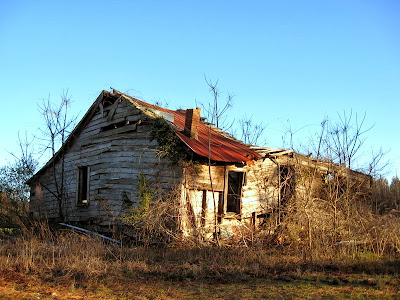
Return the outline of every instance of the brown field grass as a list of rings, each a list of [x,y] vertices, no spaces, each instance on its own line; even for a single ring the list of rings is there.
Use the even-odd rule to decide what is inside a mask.
[[[342,276],[342,281],[332,278],[326,282],[321,279],[314,280],[310,279],[264,279],[256,278],[249,281],[233,283],[220,283],[181,281],[166,281],[155,278],[146,280],[138,279],[121,278],[117,279],[112,277],[108,280],[101,281],[91,280],[82,283],[72,282],[57,283],[53,282],[45,282],[38,278],[29,276],[16,278],[1,278],[0,283],[0,298],[5,299],[215,299],[299,299],[316,298],[335,299],[339,298],[356,299],[395,299],[399,297],[398,284],[393,278],[372,276],[374,277],[357,276],[357,279],[353,278],[349,281],[343,280],[348,276]]]
[[[205,246],[197,248],[179,246],[162,248],[152,247],[129,247],[106,244],[98,239],[66,230],[53,233],[45,226],[40,226],[38,230],[13,239],[3,240],[0,244],[0,297],[6,299],[168,299],[207,299],[211,298],[232,299],[268,298],[281,299],[326,298],[330,299],[343,297],[356,299],[373,298],[393,298],[400,297],[400,261],[396,256],[388,257],[378,256],[370,252],[360,252],[355,255],[306,261],[283,246],[277,246],[262,250],[256,247],[219,247]]]

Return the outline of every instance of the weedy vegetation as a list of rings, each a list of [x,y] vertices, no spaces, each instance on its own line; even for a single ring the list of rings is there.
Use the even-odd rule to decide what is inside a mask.
[[[196,247],[183,242],[154,246],[132,246],[107,243],[97,238],[69,230],[53,230],[45,222],[33,224],[21,235],[12,237],[2,235],[0,246],[0,281],[5,285],[0,291],[0,295],[9,295],[13,298],[38,296],[43,298],[57,296],[62,300],[73,296],[105,298],[132,297],[138,294],[148,299],[201,298],[251,298],[274,297],[280,299],[295,297],[304,297],[309,295],[335,297],[346,294],[350,298],[399,296],[400,262],[397,249],[392,245],[382,252],[368,246],[341,245],[341,251],[336,251],[335,256],[327,255],[326,251],[315,253],[319,248],[314,249],[313,261],[299,249],[301,243],[295,246],[295,242],[280,245],[261,234],[253,238],[253,243],[247,242],[247,247],[239,243],[216,246],[203,244]],[[389,240],[383,242],[389,245]]]

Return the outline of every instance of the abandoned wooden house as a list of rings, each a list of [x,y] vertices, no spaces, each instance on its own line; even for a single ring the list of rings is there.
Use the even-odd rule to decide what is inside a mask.
[[[276,150],[247,145],[207,123],[200,115],[200,109],[172,110],[149,104],[114,90],[102,92],[75,128],[59,151],[28,182],[31,188],[30,205],[31,216],[36,219],[41,218],[85,226],[104,231],[108,226],[121,223],[121,218],[140,203],[140,176],[144,177],[150,187],[168,192],[174,190],[179,204],[179,231],[185,235],[191,235],[195,231],[210,239],[218,228],[218,232],[223,238],[235,235],[243,228],[257,228],[274,211],[284,206],[298,188],[293,184],[296,171],[294,160],[305,166],[309,164],[304,156],[281,149]],[[315,185],[322,185],[332,172],[327,164],[312,159],[312,166],[318,165],[319,179]],[[369,180],[348,169],[356,177],[360,177],[363,185]]]

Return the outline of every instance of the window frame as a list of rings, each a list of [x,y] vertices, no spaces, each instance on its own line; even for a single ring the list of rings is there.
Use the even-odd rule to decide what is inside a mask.
[[[227,169],[225,174],[225,178],[224,199],[224,215],[231,214],[240,216],[242,213],[242,207],[243,189],[247,184],[247,171],[241,169],[237,170],[233,169]],[[230,172],[235,173],[241,173],[240,177],[242,182],[241,185],[238,185],[238,193],[234,194],[229,194],[229,187],[230,189],[229,180],[229,174]],[[228,211],[228,199],[229,199],[228,195],[237,195],[238,197],[236,205],[236,209]]]
[[[77,176],[76,197],[76,205],[79,206],[88,206],[90,201],[90,167],[88,166],[78,166],[77,172]],[[83,196],[83,193],[85,193],[85,196]]]

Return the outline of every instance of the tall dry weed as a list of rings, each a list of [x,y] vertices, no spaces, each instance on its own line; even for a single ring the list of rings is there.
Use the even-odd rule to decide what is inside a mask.
[[[53,233],[46,224],[36,224],[36,226],[28,233],[10,242],[0,244],[1,250],[1,254],[0,265],[2,270],[14,270],[28,274],[35,274],[50,278],[64,276],[65,278],[80,277],[94,277],[107,274],[109,270],[109,257],[112,256],[109,249],[101,240],[67,230]]]

